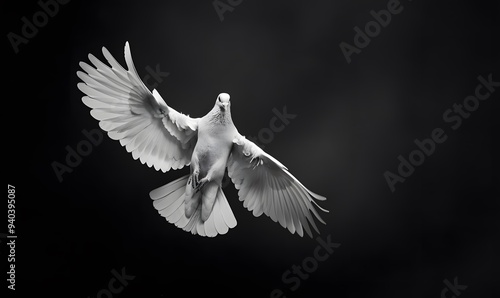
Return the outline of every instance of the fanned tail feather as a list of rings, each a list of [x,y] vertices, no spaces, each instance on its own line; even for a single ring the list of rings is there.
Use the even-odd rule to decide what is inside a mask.
[[[166,218],[167,221],[186,231],[203,236],[214,237],[220,234],[226,234],[230,228],[233,228],[238,224],[226,198],[221,188],[219,188],[212,212],[209,217],[204,223],[201,219],[201,203],[190,218],[185,217],[185,189],[189,175],[186,175],[165,185],[151,191],[150,196],[153,201],[154,208],[158,210],[159,214]]]

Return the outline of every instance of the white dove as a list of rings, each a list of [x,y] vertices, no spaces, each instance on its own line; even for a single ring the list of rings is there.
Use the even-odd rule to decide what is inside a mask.
[[[328,213],[314,201],[326,199],[310,191],[288,172],[285,166],[239,133],[232,121],[230,96],[226,93],[219,94],[211,111],[201,118],[193,118],[180,113],[168,106],[156,90],[150,91],[141,80],[135,68],[127,41],[125,45],[125,59],[128,70],[124,69],[103,46],[102,51],[111,68],[89,53],[88,57],[95,68],[84,62],[79,64],[85,72],[78,71],[77,75],[83,82],[78,83],[78,88],[87,95],[82,98],[83,103],[92,109],[90,113],[112,140],[118,140],[135,159],[164,172],[190,165],[190,174],[169,183],[150,192],[154,207],[169,222],[186,231],[203,236],[213,237],[227,232],[238,224],[220,186],[227,166],[229,176],[238,191],[239,200],[255,217],[265,214],[291,232],[303,236],[304,230],[312,238],[312,233],[309,224],[319,233],[312,214],[325,225],[314,206]]]

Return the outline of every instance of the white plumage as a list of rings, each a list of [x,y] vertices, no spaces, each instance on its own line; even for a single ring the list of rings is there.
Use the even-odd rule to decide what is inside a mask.
[[[169,107],[156,90],[150,91],[141,80],[135,68],[127,41],[125,48],[125,59],[128,70],[124,69],[103,46],[102,52],[110,66],[105,64],[89,53],[89,60],[95,67],[80,61],[81,70],[76,73],[82,81],[77,86],[86,96],[81,99],[91,110],[91,114],[112,139],[119,141],[132,156],[148,166],[164,172],[190,165],[190,174],[180,178],[150,192],[154,207],[167,221],[191,233],[210,237],[226,233],[238,224],[220,185],[226,168],[244,206],[257,217],[265,214],[291,232],[303,236],[304,231],[312,237],[311,225],[318,234],[315,218],[324,224],[316,208],[328,213],[314,201],[326,199],[308,190],[278,161],[239,133],[233,123],[230,108],[230,95],[222,92],[217,98],[213,109],[201,118],[192,118]]]

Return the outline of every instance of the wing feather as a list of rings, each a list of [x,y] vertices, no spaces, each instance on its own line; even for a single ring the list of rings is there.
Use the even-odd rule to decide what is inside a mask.
[[[315,220],[325,223],[315,208],[317,208],[325,212],[329,212],[319,206],[315,200],[324,200],[325,198],[310,191],[299,182],[294,176],[290,174],[287,168],[277,160],[265,152],[252,142],[242,136],[238,135],[233,142],[233,147],[228,162],[228,173],[238,191],[239,199],[252,214],[257,217],[263,213],[291,232],[303,236],[304,231],[312,238],[312,228],[319,233]]]
[[[92,109],[90,114],[99,121],[99,125],[103,130],[107,131],[110,138],[117,140],[131,153],[134,159],[138,159],[149,167],[165,172],[173,168],[176,169],[181,168],[190,163],[192,152],[197,140],[198,119],[187,116],[176,111],[167,105],[155,89],[152,94],[140,78],[133,62],[128,41],[124,48],[125,60],[128,70],[121,66],[106,48],[102,47],[102,53],[109,65],[101,61],[93,55],[89,53],[88,58],[92,66],[84,62],[78,63],[83,71],[78,71],[77,76],[83,81],[76,85],[86,96],[82,96],[83,103]]]

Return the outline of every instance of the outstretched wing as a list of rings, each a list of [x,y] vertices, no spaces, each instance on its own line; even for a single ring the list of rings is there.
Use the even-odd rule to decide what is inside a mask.
[[[257,217],[263,213],[289,230],[292,234],[296,232],[302,237],[304,229],[311,238],[312,234],[309,224],[319,233],[313,217],[325,224],[315,208],[316,207],[323,211],[329,212],[319,206],[314,199],[324,200],[327,199],[310,191],[301,184],[294,176],[289,173],[287,168],[270,155],[266,153],[254,143],[239,135],[233,142],[233,147],[228,162],[228,173],[238,192],[239,200],[243,201],[243,205]]]
[[[84,62],[79,63],[84,72],[77,71],[78,76],[83,82],[78,83],[78,88],[87,95],[82,98],[83,103],[92,109],[90,114],[98,120],[101,128],[106,131],[111,139],[118,140],[134,158],[151,167],[165,172],[171,169],[179,169],[190,163],[192,152],[197,140],[198,119],[191,118],[178,112],[167,105],[155,89],[152,94],[141,80],[134,66],[128,42],[125,45],[125,59],[128,70],[124,69],[114,58],[105,47],[101,48],[104,55],[111,67],[103,63],[90,53],[88,57],[95,68]]]

